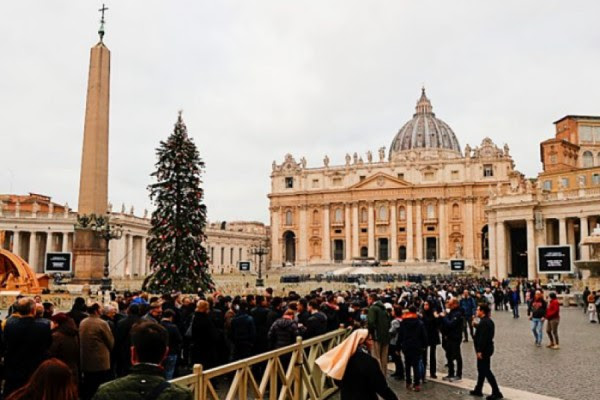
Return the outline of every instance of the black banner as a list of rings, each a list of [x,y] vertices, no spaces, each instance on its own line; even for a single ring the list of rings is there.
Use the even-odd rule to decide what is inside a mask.
[[[240,261],[238,262],[239,270],[242,271],[250,271],[251,266],[251,262],[249,261]]]
[[[46,254],[45,273],[68,273],[72,272],[72,254],[67,252],[66,253],[58,252],[51,252]]]
[[[572,273],[572,251],[571,246],[565,245],[561,246],[538,246],[538,272],[541,273],[553,274],[568,273]]]
[[[450,260],[450,265],[451,271],[456,271],[460,272],[465,271],[465,260],[461,260],[457,259],[455,260]]]

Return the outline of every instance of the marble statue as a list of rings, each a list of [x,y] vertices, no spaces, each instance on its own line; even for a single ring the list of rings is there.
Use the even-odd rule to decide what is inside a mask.
[[[351,158],[350,154],[347,153],[345,157],[346,164],[347,166],[350,165],[351,159]]]
[[[372,163],[373,161],[373,155],[371,151],[369,150],[366,155],[367,155],[367,159],[368,163]]]
[[[324,165],[326,168],[329,167],[329,161],[330,161],[328,156],[326,154],[323,160]]]
[[[380,162],[384,162],[385,158],[385,153],[386,147],[384,146],[380,148],[379,149],[379,160]]]

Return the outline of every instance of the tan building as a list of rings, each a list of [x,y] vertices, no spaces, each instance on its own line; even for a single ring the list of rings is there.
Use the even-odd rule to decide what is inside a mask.
[[[587,236],[600,220],[600,117],[586,116],[567,116],[555,122],[556,130],[555,137],[540,143],[541,157],[544,171],[539,174],[535,186],[530,185],[524,190],[491,198],[486,209],[489,221],[490,253],[490,275],[502,278],[509,276],[526,276],[530,278],[537,278],[537,247],[548,245],[571,245],[575,260],[589,260],[589,247],[581,245],[581,240]]]
[[[7,249],[25,259],[36,273],[44,272],[45,256],[47,252],[73,252],[73,243],[74,227],[77,221],[77,213],[69,209],[69,205],[62,205],[52,202],[50,197],[37,194],[22,195],[0,195],[0,248]],[[258,268],[258,260],[250,251],[259,246],[268,246],[268,229],[263,223],[238,221],[227,223],[209,223],[206,230],[207,238],[206,246],[212,261],[211,268],[213,272],[232,272],[239,261],[253,261],[252,268]],[[118,224],[123,226],[123,235],[121,239],[110,241],[110,276],[117,279],[142,278],[149,274],[149,262],[146,252],[146,246],[150,224],[147,211],[141,216],[135,216],[133,207],[128,210],[122,205],[120,212],[111,211],[111,224]],[[268,264],[268,256],[263,259],[263,268]]]
[[[296,265],[342,263],[350,263],[353,258],[372,257],[395,264],[447,260],[451,258],[464,258],[468,265],[479,267],[486,265],[489,256],[487,223],[484,209],[489,197],[511,192],[526,185],[522,174],[516,171],[507,145],[499,149],[488,137],[473,149],[468,144],[462,152],[457,138],[450,127],[434,115],[430,101],[423,90],[412,119],[403,126],[393,140],[388,155],[383,147],[375,154],[367,152],[364,159],[356,153],[346,155],[344,165],[330,165],[328,155],[324,158],[322,166],[309,168],[304,157],[298,162],[289,153],[281,164],[272,163],[270,203],[272,259],[273,265],[289,262]]]

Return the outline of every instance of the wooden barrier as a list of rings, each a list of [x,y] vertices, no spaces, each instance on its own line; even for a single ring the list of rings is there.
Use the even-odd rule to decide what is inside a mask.
[[[341,329],[304,341],[299,336],[295,344],[215,368],[204,371],[201,365],[195,365],[193,374],[174,379],[170,382],[193,390],[193,400],[246,400],[250,399],[287,400],[323,400],[335,393],[338,389],[332,379],[324,375],[316,365],[315,360],[321,355],[341,343],[350,333],[349,329]],[[232,374],[233,378],[226,393],[217,391],[214,384],[216,378]],[[259,371],[260,376],[255,375]],[[260,366],[265,368],[256,368]]]

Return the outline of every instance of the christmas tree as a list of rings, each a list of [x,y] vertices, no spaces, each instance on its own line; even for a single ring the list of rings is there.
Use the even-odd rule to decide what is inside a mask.
[[[156,207],[152,215],[147,247],[152,273],[145,281],[143,289],[155,293],[166,293],[174,291],[181,291],[185,293],[195,293],[200,289],[205,290],[213,288],[213,282],[208,271],[208,259],[206,250],[202,243],[205,241],[206,208],[203,202],[203,193],[201,175],[204,169],[204,163],[201,159],[197,147],[189,136],[180,112],[173,132],[166,141],[161,141],[157,151],[156,171],[152,175],[157,181],[149,186],[150,198]]]

